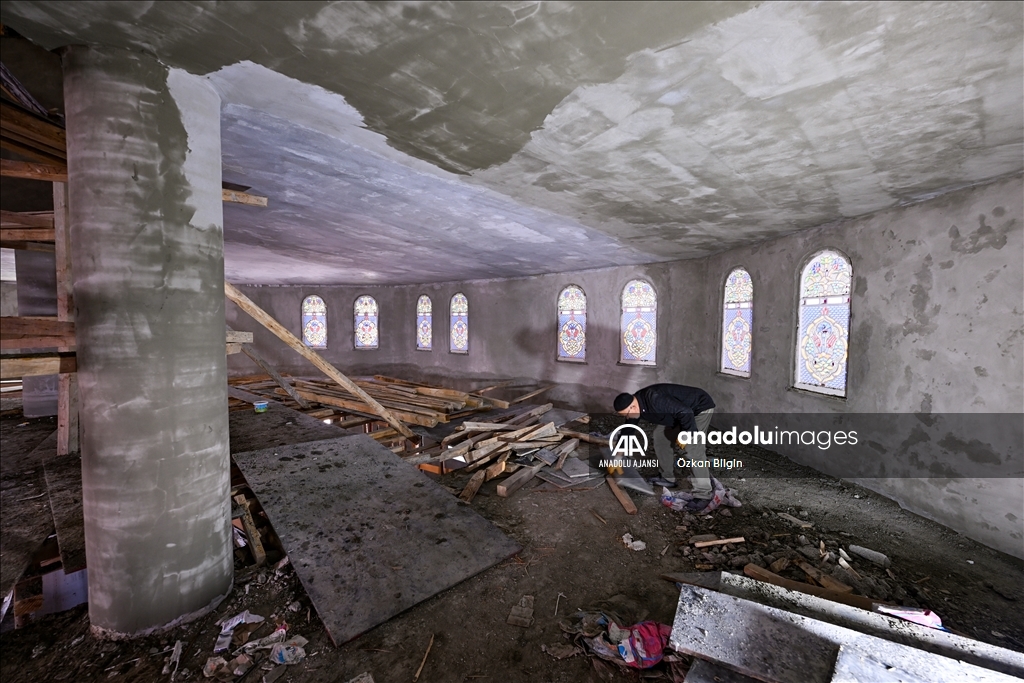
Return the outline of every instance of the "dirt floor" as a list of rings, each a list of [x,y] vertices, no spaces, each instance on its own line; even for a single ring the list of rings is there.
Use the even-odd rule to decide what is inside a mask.
[[[736,457],[747,461],[744,479],[722,478],[744,505],[701,516],[671,511],[656,498],[631,493],[640,513],[628,516],[605,485],[587,491],[551,492],[535,480],[506,500],[496,495],[496,480],[485,484],[471,506],[524,546],[516,556],[420,604],[340,647],[333,647],[290,566],[264,569],[253,575],[240,568],[234,593],[211,615],[162,635],[129,642],[103,642],[90,635],[86,606],[42,618],[1,635],[0,679],[4,681],[169,681],[161,672],[177,639],[184,645],[176,681],[204,681],[201,672],[217,637],[216,621],[245,610],[268,618],[252,639],[267,635],[278,620],[288,623],[288,633],[308,638],[305,660],[290,666],[256,665],[238,680],[246,682],[344,683],[367,671],[377,683],[410,682],[423,662],[418,681],[530,683],[641,679],[638,671],[623,672],[582,653],[557,661],[544,648],[570,642],[558,624],[575,611],[610,606],[626,619],[671,623],[679,590],[661,574],[708,568],[737,571],[747,562],[764,565],[785,557],[802,558],[821,543],[834,554],[853,543],[885,553],[893,561],[889,572],[854,556],[853,566],[863,579],[853,580],[858,591],[874,598],[931,608],[954,630],[973,638],[1024,652],[1024,562],[986,548],[943,527],[900,509],[898,505],[869,491],[814,472],[758,447],[708,447],[710,457]],[[0,418],[3,457],[41,442],[53,429],[52,421]],[[744,535],[747,542],[705,555],[686,544],[691,535],[712,533],[722,538]],[[525,628],[505,623],[511,609],[524,596],[534,596],[534,624]],[[457,493],[469,478],[457,472],[436,479]],[[626,548],[620,539],[626,532],[648,545],[642,552]],[[777,515],[781,511],[815,524],[804,531]],[[651,672],[643,680],[671,680],[664,664]],[[784,569],[782,575],[803,581],[800,570]],[[829,572],[836,566],[814,561]]]

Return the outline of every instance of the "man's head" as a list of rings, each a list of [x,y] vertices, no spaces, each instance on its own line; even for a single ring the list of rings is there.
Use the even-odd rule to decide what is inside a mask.
[[[632,394],[626,393],[620,393],[614,400],[613,405],[615,412],[628,418],[637,418],[640,414],[640,409],[638,400]]]

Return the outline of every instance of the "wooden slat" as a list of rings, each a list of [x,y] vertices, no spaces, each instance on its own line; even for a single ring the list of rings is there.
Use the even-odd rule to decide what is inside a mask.
[[[0,176],[38,180],[49,182],[67,182],[67,167],[53,164],[48,164],[37,162],[30,162],[5,159],[0,159]]]
[[[355,400],[349,400],[296,388],[296,392],[306,400],[337,407],[347,411],[362,414],[375,414],[379,416],[369,404]],[[414,413],[406,413],[402,411],[389,411],[389,415],[396,421],[401,420],[407,423],[430,427],[434,427],[439,423],[436,419]],[[409,431],[407,427],[403,425],[403,429]]]
[[[606,482],[613,494],[628,514],[633,515],[637,514],[638,510],[633,502],[626,493],[622,491],[615,480],[611,475],[606,475]]]
[[[0,358],[0,379],[16,379],[28,376],[62,374],[72,373],[76,372],[76,355],[72,352],[58,353],[34,354]]]
[[[53,212],[16,212],[0,210],[0,226],[5,227],[45,228],[54,229],[54,216]]]
[[[871,611],[876,601],[866,597],[839,592],[784,578],[768,570],[751,563],[746,565],[743,570],[748,577],[776,585],[785,588],[859,608]]]
[[[313,350],[302,343],[299,339],[231,284],[225,281],[225,295],[248,314],[263,325],[329,377],[365,402],[372,412],[380,416],[406,438],[411,438],[414,434],[384,407]]]
[[[523,468],[497,485],[497,492],[500,497],[507,497],[516,491],[536,476],[537,472],[547,465],[542,462],[535,465]]]
[[[0,349],[23,349],[57,347],[73,347],[75,343],[74,321],[61,321],[46,317],[18,316],[6,316],[0,322]]]
[[[226,332],[226,342],[230,343],[249,344],[253,343],[253,333],[241,331],[232,330],[229,328]]]
[[[283,389],[294,400],[304,409],[309,409],[310,405],[305,399],[297,393],[290,383],[288,383],[258,351],[248,343],[240,344],[240,350],[268,374],[275,383]],[[228,328],[227,332],[229,337],[233,334],[240,334]],[[252,333],[242,333],[249,335],[249,341],[252,342]]]
[[[250,194],[226,189],[222,189],[222,199],[224,202],[235,203],[259,207],[267,207],[268,203],[268,198]]]
[[[0,227],[0,240],[7,241],[21,241],[54,242],[54,228],[2,227]]]
[[[556,386],[556,384],[551,384],[517,397],[509,401],[510,404],[514,404],[524,402],[539,395],[548,391]]]
[[[8,240],[0,240],[0,248],[5,248],[15,250],[32,251],[46,253],[55,253],[55,248],[53,242],[10,241]]]
[[[72,284],[71,237],[67,183],[54,183],[52,187],[53,207],[52,217],[54,238],[58,321],[72,323],[74,319],[74,305]],[[58,427],[57,450],[58,457],[79,451],[77,383],[77,375],[68,373],[61,373],[58,378]],[[58,351],[65,352],[70,350],[71,345],[58,347]]]
[[[38,162],[56,165],[66,164],[64,156],[53,151],[48,147],[35,142],[9,130],[2,130],[0,134],[0,147]]]
[[[50,121],[46,121],[5,102],[0,102],[0,130],[17,135],[40,145],[56,154],[66,158],[66,131]]]

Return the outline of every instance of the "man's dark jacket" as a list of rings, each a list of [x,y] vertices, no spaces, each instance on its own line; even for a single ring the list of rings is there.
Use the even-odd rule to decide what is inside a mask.
[[[673,384],[663,383],[649,386],[634,392],[640,408],[640,419],[666,426],[666,436],[673,442],[680,431],[697,431],[694,416],[706,410],[714,408],[715,404],[707,392],[699,388]]]

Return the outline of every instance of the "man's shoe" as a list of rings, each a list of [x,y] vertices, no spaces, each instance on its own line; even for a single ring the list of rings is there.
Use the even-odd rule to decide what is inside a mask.
[[[665,488],[672,489],[676,488],[678,485],[677,481],[673,480],[667,480],[660,477],[655,477],[650,480],[651,484],[655,486],[660,486]]]

